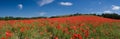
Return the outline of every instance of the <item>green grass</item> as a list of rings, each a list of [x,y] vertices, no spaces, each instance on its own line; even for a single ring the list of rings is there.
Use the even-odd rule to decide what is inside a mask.
[[[118,23],[111,23],[113,24],[104,23],[101,25],[96,26],[98,27],[93,27],[93,25],[92,24],[88,24],[88,22],[86,25],[79,27],[76,25],[75,24],[67,25],[67,23],[65,24],[66,23],[60,24],[62,28],[61,29],[57,29],[56,27],[58,24],[59,23],[54,23],[54,26],[52,26],[47,22],[46,21],[44,26],[39,26],[39,23],[35,22],[36,23],[29,24],[17,23],[13,26],[11,26],[11,25],[7,23],[3,26],[2,27],[1,29],[0,27],[0,38],[6,38],[7,37],[5,32],[9,30],[12,34],[12,36],[7,39],[28,39],[26,38],[31,39],[55,39],[53,38],[58,37],[60,39],[69,39],[74,36],[72,35],[75,34],[82,34],[80,35],[84,38],[82,39],[92,39],[90,38],[99,39],[120,39],[120,30],[119,32],[120,28],[120,24]],[[87,37],[85,37],[84,32],[79,29],[82,28],[85,30],[86,30],[86,26],[87,27],[91,28],[89,30],[89,36]],[[72,26],[76,26],[77,28],[77,30],[74,30],[70,28]],[[64,31],[62,30],[66,28],[68,28],[68,31],[66,31],[70,33],[68,33],[62,32]],[[20,28],[25,28],[24,31],[24,32],[19,31],[22,29]],[[96,32],[93,32],[94,29]],[[21,24],[18,26],[16,25]]]

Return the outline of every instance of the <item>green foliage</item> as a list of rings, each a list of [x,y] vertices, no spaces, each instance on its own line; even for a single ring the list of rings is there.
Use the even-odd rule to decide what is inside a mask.
[[[52,18],[65,17],[76,16],[87,15],[100,16],[101,17],[114,19],[120,19],[120,15],[115,13],[109,13],[97,14],[83,14],[78,13],[74,14],[67,15],[59,16],[53,16],[49,17]]]
[[[46,17],[33,17],[29,18],[25,17],[17,17],[7,16],[5,17],[0,17],[0,20],[22,20],[29,19],[33,19],[44,18],[48,18]]]
[[[33,17],[27,18],[29,17],[11,17],[13,16],[0,17],[0,20],[22,20],[29,19],[33,19],[46,18],[54,18],[67,17],[75,16],[88,15],[98,16],[102,17],[114,19],[120,19],[120,15],[115,13],[109,13],[97,14],[87,14],[75,13],[76,14],[63,15],[57,16],[45,17],[46,16]]]
[[[115,13],[109,14],[110,13],[105,13],[99,16],[101,16],[107,18],[118,19],[120,19],[120,15],[119,15]]]

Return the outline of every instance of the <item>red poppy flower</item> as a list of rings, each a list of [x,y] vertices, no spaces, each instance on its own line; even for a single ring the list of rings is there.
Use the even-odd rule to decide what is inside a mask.
[[[56,39],[58,39],[58,37],[53,38]]]
[[[57,29],[61,29],[61,26],[56,26]]]
[[[82,36],[79,34],[73,34],[73,38],[72,39],[74,38],[75,39],[77,38],[82,39]]]
[[[12,35],[13,34],[9,31],[7,31],[5,32],[6,36],[7,37],[11,37]]]

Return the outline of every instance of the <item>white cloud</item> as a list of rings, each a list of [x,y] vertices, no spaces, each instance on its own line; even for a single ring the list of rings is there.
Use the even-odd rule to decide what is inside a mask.
[[[104,13],[114,13],[112,11],[108,10],[106,11],[102,12]]]
[[[72,6],[74,4],[70,2],[60,2],[60,5],[67,6]]]
[[[44,5],[52,3],[54,0],[40,0],[37,2],[39,6],[44,6]]]
[[[112,5],[112,10],[120,10],[120,6]]]
[[[18,4],[18,8],[21,9],[23,9],[23,4]]]
[[[43,16],[47,13],[43,12],[38,13],[41,15],[39,16]]]

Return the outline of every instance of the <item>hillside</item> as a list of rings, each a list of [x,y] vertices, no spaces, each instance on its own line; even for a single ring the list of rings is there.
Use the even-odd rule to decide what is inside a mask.
[[[120,29],[120,20],[110,19],[97,16],[83,15],[81,16],[74,16],[70,17],[54,18],[36,19],[16,20],[0,21],[0,31],[3,31],[1,32],[0,33],[0,37],[1,39],[5,38],[18,39],[33,38],[33,39],[37,38],[42,39],[48,38],[53,39],[59,38],[60,39],[79,39],[77,38],[82,39],[93,39],[91,38],[98,39],[111,39],[116,38],[114,39],[119,39],[120,34],[119,34],[120,32],[118,32]]]

